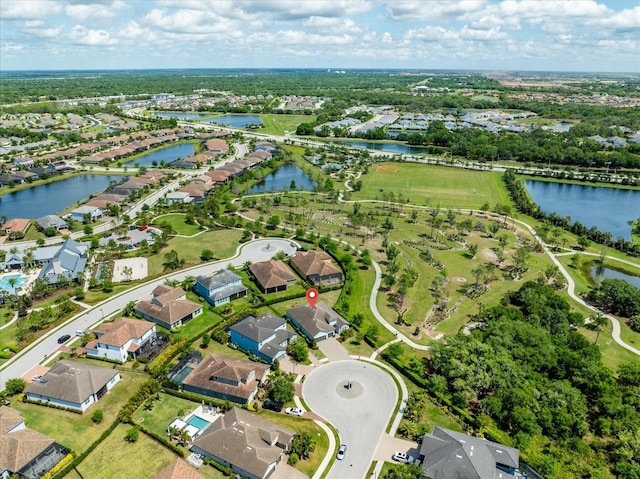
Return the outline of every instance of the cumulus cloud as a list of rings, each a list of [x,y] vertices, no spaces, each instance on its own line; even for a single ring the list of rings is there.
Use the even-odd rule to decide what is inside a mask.
[[[167,32],[190,34],[201,34],[228,33],[241,27],[237,22],[231,21],[220,16],[214,12],[205,12],[194,10],[189,10],[181,9],[169,14],[165,10],[153,9],[142,19],[142,23],[151,28],[157,28]]]
[[[105,46],[118,44],[117,39],[113,38],[107,31],[90,29],[80,25],[76,25],[70,32],[67,38],[71,43],[90,46]]]
[[[481,10],[486,4],[486,0],[435,0],[427,2],[420,0],[401,0],[399,1],[391,0],[383,2],[387,5],[387,12],[390,17],[395,20],[416,20],[423,21],[448,20],[455,19],[470,12],[476,12]]]
[[[44,0],[32,0],[28,1],[16,0],[2,0],[0,3],[0,17],[4,20],[12,20],[45,19],[57,14],[61,11],[61,5],[55,2]]]
[[[121,10],[127,8],[126,3],[120,0],[116,0],[110,4],[100,4],[96,3],[86,4],[73,4],[65,6],[65,11],[68,16],[73,19],[80,22],[93,21],[100,21],[113,18],[119,14]]]

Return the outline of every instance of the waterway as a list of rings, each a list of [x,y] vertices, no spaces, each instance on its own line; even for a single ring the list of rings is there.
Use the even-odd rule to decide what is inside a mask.
[[[88,198],[91,194],[102,191],[109,187],[111,181],[120,182],[124,177],[113,175],[105,175],[86,174],[6,194],[0,197],[0,215],[5,215],[8,219],[17,218],[24,218],[35,219],[50,214],[59,214],[77,202]]]
[[[346,145],[361,148],[366,148],[400,154],[416,154],[428,152],[428,148],[422,147],[416,147],[395,143],[379,143],[363,141],[343,141],[345,142],[333,143],[337,145]]]
[[[314,186],[314,181],[295,164],[286,164],[276,169],[273,173],[266,176],[262,182],[252,187],[251,192],[254,193],[289,190],[292,181],[295,181],[297,190],[312,190]]]
[[[206,117],[211,117],[214,113],[194,113],[172,112],[154,112],[153,115],[160,118],[175,118],[179,120],[199,120]]]
[[[631,225],[627,222],[637,220],[640,216],[640,190],[636,190],[607,187],[597,187],[585,185],[531,180],[526,180],[524,184],[533,200],[547,215],[554,212],[563,217],[570,216],[573,222],[578,221],[588,228],[594,226],[604,232],[610,232],[614,238],[623,237],[629,240],[631,236]]]
[[[259,116],[253,115],[226,115],[217,117],[201,121],[204,123],[214,123],[220,125],[237,128],[245,128],[251,125],[263,126],[263,121]]]
[[[169,147],[143,154],[135,159],[123,164],[123,166],[133,166],[137,165],[147,167],[160,166],[163,161],[165,165],[177,160],[178,158],[183,159],[195,155],[195,145],[192,143],[180,143],[182,144],[174,145]]]
[[[591,267],[591,275],[594,280],[600,277],[604,279],[621,279],[626,281],[631,284],[640,289],[640,276],[635,276],[627,274],[611,269],[604,267],[596,266]]]

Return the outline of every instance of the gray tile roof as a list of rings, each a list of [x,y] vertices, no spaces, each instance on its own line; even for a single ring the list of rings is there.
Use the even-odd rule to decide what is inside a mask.
[[[497,475],[496,465],[500,464],[512,468],[519,467],[519,450],[490,441],[436,426],[431,434],[425,434],[420,450],[420,455],[424,456],[423,465],[424,474],[435,479],[495,479]]]
[[[286,320],[282,318],[277,317],[272,314],[267,312],[258,317],[249,316],[231,326],[231,331],[234,331],[258,343],[263,341],[274,334],[274,330],[280,327],[284,324],[286,325]]]
[[[210,291],[223,287],[231,283],[241,280],[241,277],[232,271],[226,269],[222,269],[210,275],[202,275],[197,277],[196,281],[206,287]]]
[[[287,310],[286,314],[296,322],[309,336],[313,338],[322,333],[326,334],[340,331],[343,327],[348,326],[348,322],[344,318],[322,301],[318,301],[313,309],[307,304],[294,307]]]

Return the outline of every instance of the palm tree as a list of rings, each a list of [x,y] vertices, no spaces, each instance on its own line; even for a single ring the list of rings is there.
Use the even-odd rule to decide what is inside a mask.
[[[602,314],[598,312],[595,316],[592,317],[592,322],[593,326],[597,333],[595,339],[594,344],[597,344],[600,332],[602,331],[602,327],[607,323],[607,317]]]

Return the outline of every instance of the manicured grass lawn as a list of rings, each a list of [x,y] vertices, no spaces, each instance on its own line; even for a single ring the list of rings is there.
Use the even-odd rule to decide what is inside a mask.
[[[223,318],[211,310],[209,304],[205,301],[201,301],[201,298],[192,292],[187,292],[187,299],[203,305],[203,313],[189,321],[176,332],[171,334],[175,340],[194,337],[204,331],[208,328],[220,322]]]
[[[180,213],[170,214],[162,215],[154,219],[152,223],[160,225],[160,224],[167,223],[176,234],[186,236],[191,236],[200,231],[199,225],[195,224],[188,224],[184,221],[188,215]]]
[[[264,126],[258,129],[258,132],[277,135],[283,135],[285,131],[288,131],[294,133],[299,124],[304,123],[313,122],[317,116],[313,115],[304,115],[262,114],[260,116],[264,124]]]
[[[297,433],[307,432],[315,440],[316,444],[315,450],[309,459],[305,460],[300,460],[294,467],[311,478],[318,468],[322,460],[328,452],[329,440],[325,432],[310,419],[298,418],[292,417],[281,413],[277,413],[263,409],[258,414],[264,418],[271,421],[279,425],[290,429]]]
[[[38,405],[13,401],[11,405],[22,413],[28,426],[54,439],[78,454],[82,452],[100,436],[116,418],[120,408],[138,388],[141,382],[148,378],[146,374],[134,373],[121,373],[121,381],[96,404],[92,405],[83,415]],[[92,423],[91,416],[96,409],[101,409],[104,414],[104,420],[99,424]]]
[[[159,253],[148,258],[149,276],[155,276],[165,273],[162,264],[164,261],[164,255],[173,249],[178,252],[179,258],[185,260],[185,267],[197,265],[202,263],[200,256],[204,249],[208,249],[214,252],[214,259],[225,259],[234,255],[238,247],[242,232],[235,230],[217,230],[213,231],[207,231],[192,238],[174,237],[169,240],[167,246],[162,249]]]
[[[125,283],[117,285],[114,285],[114,288],[112,292],[108,293],[101,290],[89,290],[85,292],[85,297],[82,301],[83,303],[92,304],[90,305],[96,304],[131,288],[140,283],[134,282],[129,283]]]
[[[133,426],[121,424],[76,468],[79,473],[73,472],[65,477],[69,479],[83,478],[100,479],[108,479],[129,477],[143,479],[151,478],[168,465],[177,459],[177,455],[141,432],[137,441],[133,443],[125,442],[125,434]]]
[[[153,401],[153,411],[148,411],[141,407],[134,415],[135,424],[140,424],[145,428],[161,436],[166,437],[167,426],[177,417],[183,416],[197,408],[199,404],[188,400],[172,396],[168,394],[160,394],[161,401]]]
[[[460,208],[472,208],[479,209],[486,201],[492,208],[496,203],[511,204],[506,190],[501,181],[501,173],[475,171],[411,163],[384,162],[375,164],[371,167],[368,174],[362,176],[363,186],[361,191],[352,194],[352,200],[381,198],[384,192],[393,192],[397,200],[400,193],[410,200],[410,204]]]

